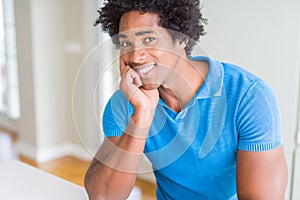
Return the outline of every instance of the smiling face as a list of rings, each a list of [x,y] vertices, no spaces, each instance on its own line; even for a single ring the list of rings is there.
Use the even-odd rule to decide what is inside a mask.
[[[169,81],[172,76],[173,71],[184,57],[185,60],[186,56],[184,49],[185,44],[173,41],[168,31],[164,28],[158,25],[159,21],[158,15],[153,13],[141,13],[137,11],[131,11],[124,14],[121,18],[119,28],[120,58],[126,64],[135,70],[139,75],[142,81],[144,89],[154,89]]]

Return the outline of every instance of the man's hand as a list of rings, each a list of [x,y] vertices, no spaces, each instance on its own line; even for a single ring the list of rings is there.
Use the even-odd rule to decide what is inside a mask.
[[[130,102],[134,108],[135,112],[145,112],[154,111],[158,102],[159,96],[158,89],[148,90],[141,88],[142,84],[142,82],[137,72],[136,72],[120,58],[120,69],[121,77],[120,88],[123,93]]]

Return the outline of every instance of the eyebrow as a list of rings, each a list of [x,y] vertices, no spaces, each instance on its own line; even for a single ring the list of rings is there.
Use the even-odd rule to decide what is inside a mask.
[[[136,36],[142,36],[147,34],[151,34],[155,33],[155,32],[151,30],[148,30],[144,31],[140,31],[135,33]],[[127,38],[127,35],[125,34],[119,34],[119,38]]]

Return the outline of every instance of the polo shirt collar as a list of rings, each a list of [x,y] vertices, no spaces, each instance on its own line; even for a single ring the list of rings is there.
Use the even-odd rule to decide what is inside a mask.
[[[222,90],[224,72],[222,64],[218,61],[205,56],[196,56],[190,58],[191,60],[200,61],[205,61],[209,63],[209,71],[207,76],[204,82],[193,98],[185,107],[186,108],[190,107],[191,106],[195,103],[195,100],[221,96]],[[159,99],[159,104],[165,107],[169,107],[161,100],[163,99]]]
[[[197,92],[195,96],[195,99],[201,99],[214,97],[221,96],[223,83],[224,73],[223,67],[221,63],[220,62],[216,60],[212,60],[211,58],[204,56],[198,56],[194,57],[191,57],[191,60],[200,61],[205,61],[209,63],[209,71],[207,76],[203,84]]]

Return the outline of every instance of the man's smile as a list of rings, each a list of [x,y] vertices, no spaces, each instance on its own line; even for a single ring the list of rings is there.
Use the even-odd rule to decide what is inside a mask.
[[[139,72],[143,74],[145,74],[149,72],[153,69],[155,65],[153,64],[149,64],[151,65],[147,65],[141,69],[139,69]]]

